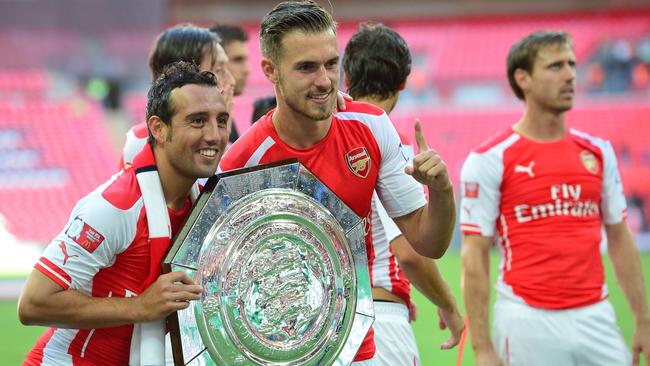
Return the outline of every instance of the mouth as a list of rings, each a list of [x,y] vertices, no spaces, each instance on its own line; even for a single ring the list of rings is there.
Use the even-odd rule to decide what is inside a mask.
[[[309,99],[314,102],[318,104],[323,104],[327,103],[332,93],[331,89],[330,91],[326,92],[318,93],[310,93],[308,96]]]
[[[204,157],[209,158],[214,158],[216,157],[218,152],[217,149],[205,148],[199,150],[199,154]]]

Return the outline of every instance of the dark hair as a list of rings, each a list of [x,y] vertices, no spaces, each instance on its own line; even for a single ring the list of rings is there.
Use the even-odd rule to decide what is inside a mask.
[[[194,63],[199,66],[207,45],[211,54],[219,40],[218,36],[207,29],[198,27],[190,24],[182,24],[173,27],[165,31],[158,36],[155,42],[149,58],[149,66],[152,73],[153,80],[156,80],[162,73],[165,66],[176,61],[185,61]]]
[[[217,87],[217,81],[215,75],[209,71],[200,72],[197,66],[193,63],[182,61],[178,61],[164,67],[160,76],[152,85],[147,94],[147,110],[146,115],[147,121],[153,116],[158,116],[168,127],[171,123],[171,119],[176,112],[173,104],[171,100],[171,93],[174,89],[183,87],[184,85],[193,84]],[[155,141],[149,130],[149,143],[155,147]]]
[[[210,31],[217,34],[221,38],[221,43],[224,47],[234,41],[247,42],[249,39],[248,35],[242,27],[236,25],[224,24],[214,24],[210,29]]]
[[[516,82],[514,76],[516,69],[522,69],[530,73],[534,67],[534,62],[541,47],[551,45],[567,45],[572,48],[571,40],[568,33],[555,31],[539,31],[528,35],[514,44],[511,48],[507,57],[507,73],[508,81],[514,93],[519,100],[524,100],[524,96],[523,92]]]
[[[277,101],[275,96],[268,96],[266,97],[261,97],[255,100],[253,106],[252,123],[254,123],[262,117],[271,110],[277,107]]]
[[[397,32],[382,24],[363,23],[347,44],[343,58],[343,69],[349,85],[348,92],[353,98],[359,98],[367,96],[377,96],[385,99],[395,94],[406,80],[411,70],[411,56],[408,46],[405,41]]]
[[[282,53],[282,38],[288,33],[296,30],[308,33],[318,33],[330,30],[336,35],[336,24],[330,14],[318,4],[311,0],[304,0],[302,1],[285,1],[280,3],[263,18],[260,28],[260,41],[262,54],[274,61],[278,61]]]

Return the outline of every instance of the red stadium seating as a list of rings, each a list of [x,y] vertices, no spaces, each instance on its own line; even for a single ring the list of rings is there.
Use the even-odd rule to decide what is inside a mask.
[[[0,200],[0,213],[8,220],[8,230],[20,240],[47,242],[63,227],[75,202],[89,192],[115,172],[117,158],[108,135],[100,106],[82,101],[61,103],[29,103],[19,106],[0,103]]]

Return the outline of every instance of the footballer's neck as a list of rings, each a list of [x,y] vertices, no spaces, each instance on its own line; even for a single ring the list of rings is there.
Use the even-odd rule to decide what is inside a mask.
[[[543,110],[535,108],[530,108],[527,106],[522,117],[513,127],[514,130],[523,136],[533,141],[546,142],[551,142],[563,139],[566,135],[566,126],[565,119],[566,111],[559,111]]]
[[[192,186],[196,180],[191,178],[186,177],[178,173],[166,158],[165,154],[160,151],[158,146],[153,148],[160,181],[167,206],[167,207],[173,210],[180,210],[185,206],[186,200],[190,193]]]
[[[399,92],[398,92],[387,98],[383,98],[379,96],[374,95],[362,96],[355,98],[355,100],[372,104],[384,110],[386,114],[389,114],[394,108],[397,102],[399,96]]]
[[[315,121],[304,115],[296,113],[286,106],[279,104],[272,116],[273,125],[280,139],[292,147],[300,149],[306,149],[320,142],[328,133],[332,123],[332,115],[323,120]]]

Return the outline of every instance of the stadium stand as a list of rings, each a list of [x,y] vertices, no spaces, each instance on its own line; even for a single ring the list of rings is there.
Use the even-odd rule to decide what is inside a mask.
[[[74,203],[113,173],[117,157],[107,133],[103,112],[99,105],[78,100],[71,102],[29,102],[18,106],[0,102],[0,203],[0,213],[7,219],[7,229],[21,241],[48,242],[63,226]]]

